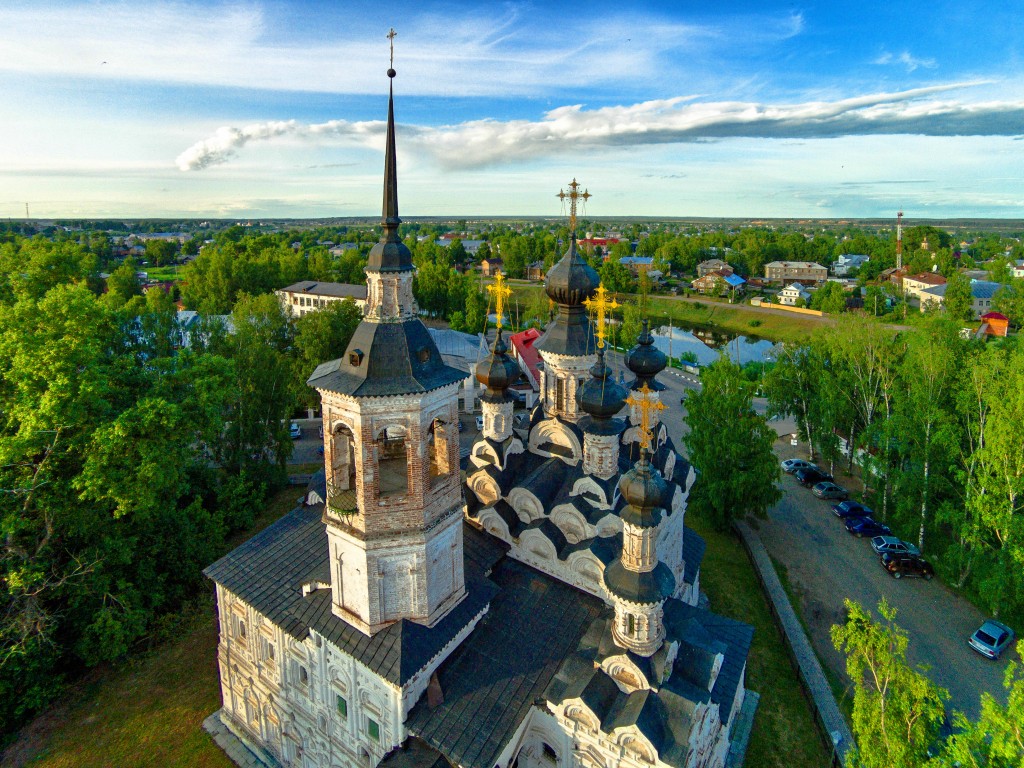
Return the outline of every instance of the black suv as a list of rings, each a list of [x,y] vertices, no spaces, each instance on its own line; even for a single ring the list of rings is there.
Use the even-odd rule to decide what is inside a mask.
[[[833,477],[827,473],[815,468],[805,468],[795,471],[794,476],[798,482],[805,487],[812,487],[820,482],[828,481],[832,481]]]
[[[934,574],[933,566],[929,562],[919,555],[905,554],[883,553],[880,558],[882,566],[886,569],[893,578],[898,579],[904,576],[918,576],[930,581]]]

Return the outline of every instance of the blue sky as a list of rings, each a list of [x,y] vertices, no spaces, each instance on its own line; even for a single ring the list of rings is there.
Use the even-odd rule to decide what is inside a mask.
[[[559,215],[557,191],[574,177],[591,191],[590,216],[891,217],[999,217],[1024,218],[1024,65],[1019,4],[953,1],[778,4],[773,2],[548,3],[310,2],[4,2],[0,10],[0,216],[22,218],[26,201],[33,216],[184,216],[237,218],[372,215],[379,214],[389,26],[394,28],[401,213],[406,216]]]

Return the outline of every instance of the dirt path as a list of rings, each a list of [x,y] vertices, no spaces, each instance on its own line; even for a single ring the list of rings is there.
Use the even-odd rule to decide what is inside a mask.
[[[832,646],[828,633],[831,625],[845,620],[843,599],[848,597],[873,610],[883,596],[898,610],[896,621],[910,636],[908,656],[912,663],[928,665],[931,679],[951,692],[949,707],[977,717],[981,691],[987,691],[1005,703],[1006,697],[1002,682],[1007,662],[1017,653],[1005,654],[999,662],[990,662],[968,648],[966,640],[985,618],[978,609],[950,590],[937,579],[929,582],[918,579],[893,580],[880,566],[868,540],[858,539],[847,533],[841,521],[831,513],[831,502],[819,500],[787,474],[782,479],[783,498],[770,512],[769,521],[760,521],[759,534],[772,557],[786,568],[791,585],[799,595],[800,606],[813,643],[823,663],[845,679],[844,659]],[[780,458],[806,457],[806,452],[781,439],[775,446]],[[838,475],[837,480],[842,485],[847,478]]]

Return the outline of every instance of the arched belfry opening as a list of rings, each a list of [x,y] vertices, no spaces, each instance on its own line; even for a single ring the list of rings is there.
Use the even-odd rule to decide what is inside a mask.
[[[451,472],[450,450],[449,443],[452,426],[446,423],[441,419],[435,417],[430,426],[429,431],[427,451],[429,458],[429,485],[431,489],[445,480]]]
[[[407,428],[401,425],[389,425],[379,432],[375,441],[375,448],[377,460],[379,497],[383,499],[404,496],[409,492],[409,434]]]
[[[330,436],[329,453],[330,457],[331,473],[330,481],[334,489],[341,490],[354,490],[356,486],[356,446],[355,437],[351,429],[345,423],[338,423],[333,428]]]

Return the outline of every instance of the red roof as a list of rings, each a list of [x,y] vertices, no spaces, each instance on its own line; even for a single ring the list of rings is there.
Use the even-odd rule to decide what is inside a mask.
[[[540,356],[538,351],[534,348],[534,343],[543,335],[539,329],[530,328],[508,337],[517,357],[526,367],[526,374],[535,390],[539,389],[539,370]]]
[[[1009,318],[1002,314],[998,312],[990,312],[981,316],[981,320],[999,320],[1009,322]]]

